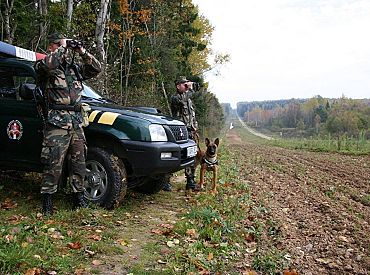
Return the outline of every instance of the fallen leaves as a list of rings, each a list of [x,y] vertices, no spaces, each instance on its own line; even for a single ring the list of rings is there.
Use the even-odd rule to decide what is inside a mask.
[[[12,235],[5,235],[4,238],[7,244],[8,243],[9,243],[13,241],[14,240],[14,236]]]
[[[14,214],[16,215],[13,215],[7,218],[7,221],[11,224],[17,224],[22,221],[26,219],[27,219],[27,217],[20,215]]]
[[[89,235],[88,238],[94,240],[94,241],[98,241],[102,240],[102,237],[100,235],[92,234],[94,235]]]
[[[174,227],[173,225],[169,224],[160,224],[159,227],[161,227],[160,229],[156,228],[158,229],[153,229],[152,228],[151,233],[159,235],[166,235],[166,236],[171,234]]]
[[[64,237],[61,232],[57,230],[54,228],[48,228],[48,234],[49,234],[51,238],[56,239],[64,239]]]
[[[32,269],[28,269],[25,273],[25,275],[37,275],[41,274],[41,269],[39,268],[30,268]]]
[[[93,260],[92,263],[94,266],[98,266],[102,264],[103,263],[99,260]]]
[[[248,243],[256,241],[255,240],[255,235],[251,233],[248,233],[244,235],[244,238]]]
[[[0,204],[0,208],[2,209],[9,210],[17,207],[18,205],[17,203],[13,201],[9,198],[7,198]]]
[[[122,246],[129,246],[129,242],[127,240],[123,239],[119,239],[115,242],[118,244]]]
[[[68,243],[67,246],[68,247],[71,249],[76,250],[81,249],[82,245],[78,240],[77,242],[71,243],[73,242]]]
[[[174,227],[174,225],[170,224],[160,224],[160,228],[161,227],[172,230]]]
[[[166,242],[167,246],[171,248],[177,246],[175,245],[179,245],[180,241],[178,239],[174,239]]]
[[[199,236],[199,235],[196,231],[196,229],[192,228],[193,229],[189,229],[186,231],[186,235],[187,235],[193,238],[197,239]]]

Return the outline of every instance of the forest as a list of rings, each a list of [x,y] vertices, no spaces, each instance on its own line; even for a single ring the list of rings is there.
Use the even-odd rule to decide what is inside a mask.
[[[321,135],[322,136],[330,135],[337,138],[342,136],[366,139],[370,139],[370,100],[366,99],[351,99],[344,96],[338,99],[332,99],[316,96],[309,99],[297,99],[254,102],[239,102],[237,108],[238,115],[244,119],[249,125],[258,128],[266,128],[270,130],[287,136],[291,135],[304,137]]]
[[[47,35],[54,32],[61,32],[67,37],[83,41],[86,48],[95,55],[103,63],[103,71],[98,78],[89,82],[100,94],[113,100],[124,106],[149,106],[159,108],[164,114],[171,115],[168,100],[175,91],[174,80],[180,76],[185,76],[192,81],[199,83],[201,88],[193,97],[201,136],[216,136],[222,126],[224,119],[222,107],[217,98],[208,88],[208,83],[204,82],[203,74],[228,61],[228,54],[214,53],[211,48],[211,41],[213,29],[208,19],[201,15],[191,0],[75,0],[0,0],[1,41],[20,47],[46,54],[47,46]]]

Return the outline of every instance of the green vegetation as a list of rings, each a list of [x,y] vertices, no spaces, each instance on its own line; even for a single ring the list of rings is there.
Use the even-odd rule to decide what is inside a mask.
[[[176,236],[184,244],[179,246],[176,253],[169,256],[172,270],[182,273],[195,272],[232,272],[235,264],[241,260],[241,251],[248,251],[252,256],[252,266],[254,270],[269,274],[273,274],[284,269],[288,261],[283,257],[284,253],[275,246],[279,233],[279,226],[275,221],[268,217],[268,209],[252,199],[249,183],[243,180],[244,173],[241,169],[243,160],[227,149],[229,145],[223,145],[220,154],[220,162],[224,165],[220,175],[218,194],[214,195],[203,193],[196,196],[194,205],[176,224],[174,229]]]
[[[370,109],[369,100],[355,100],[344,98],[344,97],[337,100],[325,99],[318,96],[308,100],[287,100],[245,103],[239,103],[237,112],[249,126],[258,131],[265,132],[275,139],[268,141],[258,137],[254,137],[244,131],[237,129],[242,126],[234,119],[234,123],[240,136],[248,137],[248,140],[253,140],[253,142],[269,144],[276,146],[293,149],[299,149],[322,152],[338,152],[348,154],[368,154],[370,151]]]
[[[358,100],[350,99],[343,97],[339,99],[326,99],[319,96],[310,99],[300,100],[286,100],[255,102],[239,103],[237,113],[243,118],[246,123],[260,131],[267,129],[277,137],[273,144],[284,147],[309,150],[351,153],[368,153],[370,150],[370,107],[368,99]]]
[[[275,139],[269,143],[273,145],[293,149],[302,149],[311,151],[326,152],[337,152],[349,154],[368,154],[370,151],[370,140],[358,139],[351,139],[345,135],[336,139],[322,139],[313,137],[307,138],[301,138]]]
[[[78,271],[104,275],[104,269],[100,266],[113,260],[126,268],[128,273],[141,274],[148,273],[175,274],[191,272],[233,272],[236,263],[243,261],[243,251],[250,251],[254,269],[268,274],[283,270],[286,264],[283,254],[275,245],[279,237],[279,225],[268,215],[270,210],[253,199],[248,182],[244,180],[246,171],[242,169],[242,159],[230,151],[227,144],[223,144],[220,149],[220,158],[223,168],[220,172],[218,194],[214,195],[206,192],[192,195],[187,202],[181,198],[177,207],[183,209],[175,216],[166,216],[162,208],[156,205],[170,205],[173,212],[173,202],[180,194],[176,192],[168,193],[163,192],[151,197],[134,194],[127,196],[123,206],[111,212],[98,208],[83,209],[78,211],[70,211],[70,204],[63,193],[59,192],[56,201],[57,213],[48,219],[38,214],[39,200],[35,175],[27,175],[22,180],[5,177],[0,198],[2,218],[0,222],[0,273],[23,273],[34,269],[42,273],[55,271],[59,274],[70,274]],[[161,215],[169,224],[154,225]],[[147,204],[152,205],[150,212],[146,213]],[[207,181],[210,181],[210,173],[207,173]]]
[[[87,50],[96,55],[103,65],[103,71],[97,79],[88,82],[103,95],[112,99],[124,106],[149,106],[161,109],[163,113],[170,114],[168,100],[175,91],[174,80],[182,75],[193,81],[200,83],[202,89],[193,96],[202,135],[216,135],[223,125],[223,117],[222,108],[218,100],[208,89],[208,84],[204,80],[202,74],[218,65],[228,62],[228,54],[212,53],[216,56],[212,65],[208,61],[211,53],[210,44],[213,28],[207,18],[201,15],[191,0],[179,1],[158,0],[154,1],[138,0],[128,1],[124,0],[58,1],[41,0],[37,2],[29,0],[0,1],[0,11],[3,27],[0,40],[21,47],[43,53],[47,51],[47,34],[57,31],[63,33],[68,37],[83,40]]]

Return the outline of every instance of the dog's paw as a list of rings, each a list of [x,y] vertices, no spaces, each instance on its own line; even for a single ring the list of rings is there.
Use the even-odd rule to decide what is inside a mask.
[[[197,184],[194,190],[196,192],[200,192],[205,190],[205,187],[202,185]]]

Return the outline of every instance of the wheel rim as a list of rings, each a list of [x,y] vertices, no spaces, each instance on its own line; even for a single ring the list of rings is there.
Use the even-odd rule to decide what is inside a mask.
[[[105,169],[102,164],[98,162],[93,160],[88,160],[90,161],[86,161],[86,166],[85,189],[85,195],[87,199],[93,201],[97,201],[101,199],[106,193],[108,188],[108,177]]]

